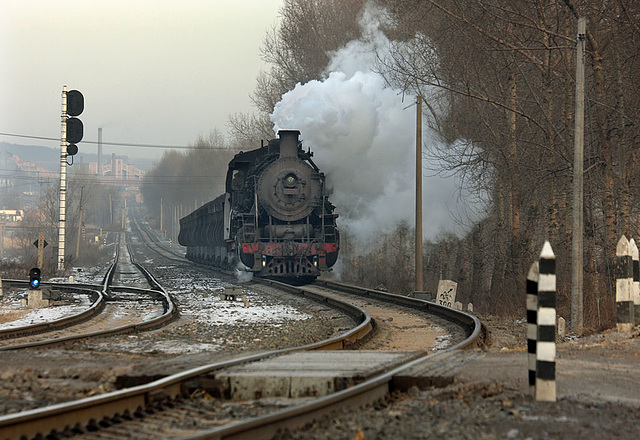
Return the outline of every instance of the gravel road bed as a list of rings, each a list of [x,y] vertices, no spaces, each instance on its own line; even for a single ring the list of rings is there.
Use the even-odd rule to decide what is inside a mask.
[[[278,433],[277,439],[532,439],[640,439],[640,328],[622,336],[614,330],[583,337],[558,340],[557,386],[558,402],[537,402],[530,396],[527,380],[525,320],[480,317],[490,333],[489,345],[475,351],[473,359],[455,371],[455,381],[446,387],[420,390],[414,387],[405,392],[395,392],[384,401],[362,408],[337,412],[324,417],[298,430]],[[272,289],[267,293],[245,286],[243,292],[250,303],[224,301],[220,296],[226,286],[238,283],[232,278],[218,278],[198,270],[188,271],[170,264],[160,267],[154,263],[162,282],[178,300],[181,316],[168,326],[151,332],[81,342],[42,350],[34,349],[0,353],[0,415],[90,396],[144,382],[189,368],[260,351],[304,344],[329,337],[353,325],[349,318],[320,304],[310,304],[286,295],[287,306]],[[287,402],[247,402],[252,411],[263,412],[263,406],[283,405]],[[240,413],[236,402],[214,401],[215,405]],[[88,269],[75,275],[91,283]]]
[[[586,337],[559,340],[557,371],[558,402],[536,402],[530,395],[528,388],[526,352],[526,326],[522,321],[488,318],[483,320],[491,333],[492,345],[477,351],[479,359],[470,362],[457,371],[454,383],[446,387],[421,390],[415,387],[404,393],[396,392],[386,401],[360,409],[327,416],[294,432],[280,432],[277,439],[344,439],[355,440],[446,439],[640,439],[640,331],[639,327],[632,334],[620,335],[615,330]]]
[[[221,293],[228,282],[207,275],[189,276],[187,282],[181,275],[175,295],[181,312],[180,317],[168,326],[151,332],[96,339],[51,348],[0,352],[0,414],[6,414],[89,396],[144,382],[190,368],[250,353],[305,344],[325,339],[355,325],[351,319],[327,306],[302,300],[287,294],[266,293],[253,289],[244,288],[249,307],[239,300],[234,302],[221,299]]]

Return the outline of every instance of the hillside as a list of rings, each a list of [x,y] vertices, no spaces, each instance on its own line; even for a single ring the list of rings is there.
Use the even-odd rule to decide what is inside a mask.
[[[12,155],[19,156],[23,161],[32,162],[38,167],[54,172],[59,172],[60,162],[60,147],[49,147],[33,145],[22,145],[5,142],[0,141],[0,169],[5,170],[13,169],[13,165],[8,165],[8,161]],[[74,163],[84,163],[97,162],[97,152],[94,153],[82,152],[87,150],[96,151],[97,147],[93,145],[87,147],[81,146],[80,151],[74,158]],[[132,163],[142,170],[147,171],[154,164],[152,159],[130,158],[127,156],[117,155],[116,157],[124,159],[128,163]],[[107,152],[105,155],[106,161],[111,155]]]

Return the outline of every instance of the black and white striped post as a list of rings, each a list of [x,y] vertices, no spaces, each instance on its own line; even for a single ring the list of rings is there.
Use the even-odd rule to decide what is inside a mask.
[[[556,402],[556,346],[555,342],[556,320],[556,291],[555,256],[550,244],[547,240],[543,246],[539,261],[537,323],[536,362],[535,400],[552,402]]]
[[[630,241],[630,248],[632,259],[633,275],[632,294],[631,296],[633,304],[634,312],[634,325],[640,325],[640,253],[637,245],[633,237]]]
[[[536,367],[536,351],[537,329],[538,286],[539,266],[539,262],[534,262],[531,266],[527,275],[526,288],[527,325],[528,369],[529,386],[532,396],[535,396]]]
[[[623,235],[619,241],[616,248],[616,265],[615,269],[616,279],[616,297],[617,319],[617,329],[619,333],[631,332],[634,325],[634,305],[632,296],[633,280],[633,261],[631,253],[630,244],[627,238]]]

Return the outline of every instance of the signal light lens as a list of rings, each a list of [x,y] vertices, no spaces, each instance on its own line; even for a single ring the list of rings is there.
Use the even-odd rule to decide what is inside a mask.
[[[29,281],[31,289],[35,289],[39,288],[40,284],[41,270],[38,268],[32,268],[29,273],[30,281]]]

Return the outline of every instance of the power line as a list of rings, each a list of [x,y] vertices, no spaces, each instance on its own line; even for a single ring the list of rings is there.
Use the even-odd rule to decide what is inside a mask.
[[[147,148],[170,149],[210,150],[227,151],[235,151],[226,147],[208,147],[210,146],[203,147],[179,145],[160,145],[152,144],[130,143],[123,143],[109,142],[102,141],[101,145]],[[59,142],[60,138],[29,135],[25,135],[10,133],[0,132],[0,136],[4,136],[31,139],[53,141]],[[82,140],[81,143],[86,144],[100,144],[96,141]]]
[[[162,185],[185,186],[215,185],[225,181],[226,175],[196,176],[174,176],[164,175],[162,176],[146,176],[139,180],[136,184],[143,185]],[[68,178],[77,184],[81,183],[101,185],[104,184],[118,184],[123,180],[130,184],[137,179],[121,179],[116,177],[105,176],[103,181],[95,175],[81,174],[77,175],[73,174]],[[57,181],[56,177],[51,178],[47,177],[39,177],[35,175],[25,176],[27,175],[2,175],[0,179],[9,180],[13,182],[45,182],[50,180]]]

